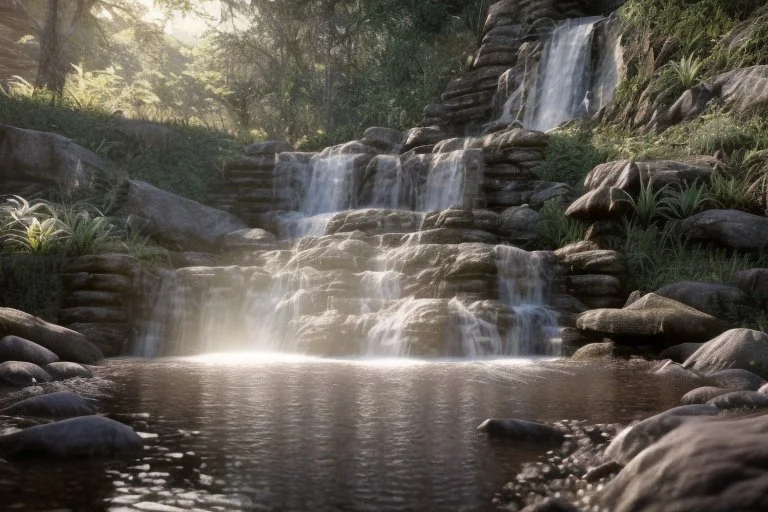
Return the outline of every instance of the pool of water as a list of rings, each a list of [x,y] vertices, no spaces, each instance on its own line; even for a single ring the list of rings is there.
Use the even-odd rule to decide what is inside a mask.
[[[487,417],[510,417],[549,422],[565,419],[626,423],[674,406],[688,385],[650,375],[638,364],[580,364],[557,361],[418,362],[410,361],[338,361],[239,356],[150,360],[111,360],[99,373],[108,397],[101,399],[101,412],[131,425],[147,438],[143,454],[130,460],[77,462],[29,461],[0,468],[0,496],[8,510],[286,510],[340,511],[395,510],[494,510],[490,499],[515,474],[523,462],[534,460],[548,448],[488,439],[475,428]]]

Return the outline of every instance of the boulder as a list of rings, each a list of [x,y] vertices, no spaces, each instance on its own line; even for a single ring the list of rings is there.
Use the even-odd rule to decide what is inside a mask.
[[[566,278],[566,288],[568,292],[580,297],[587,296],[617,296],[623,293],[623,285],[620,279],[612,275],[598,274],[582,274],[580,275],[571,275]]]
[[[623,309],[600,309],[588,311],[580,315],[577,320],[577,328],[590,334],[605,336],[624,343],[633,344],[649,342],[662,342],[668,345],[682,340],[697,341],[705,341],[724,331],[721,322],[715,318],[683,304],[654,294],[649,294]]]
[[[476,430],[483,432],[492,437],[498,437],[520,441],[558,442],[564,440],[564,434],[559,430],[545,424],[517,419],[502,419],[492,418],[484,421]]]
[[[421,127],[413,128],[405,132],[404,137],[404,151],[406,151],[421,146],[433,145],[444,139],[448,139],[450,135],[437,126],[429,126],[427,127]]]
[[[657,414],[621,431],[610,443],[603,456],[605,461],[614,461],[625,466],[644,450],[686,423],[703,421],[719,413],[719,409],[711,405],[683,405]]]
[[[504,236],[514,241],[519,244],[529,243],[535,241],[538,237],[538,228],[539,216],[538,212],[527,205],[506,208],[500,215],[500,225],[499,232]]]
[[[162,190],[142,181],[130,180],[124,209],[126,213],[134,214],[148,221],[150,234],[159,241],[175,249],[184,250],[216,250],[219,239],[229,233],[248,228],[241,220],[228,213],[176,195]]]
[[[703,383],[702,377],[695,373],[684,368],[680,363],[676,363],[672,361],[666,361],[653,371],[653,374],[667,378],[698,384]]]
[[[768,268],[752,268],[736,273],[733,277],[733,284],[746,293],[756,301],[761,304],[768,304]]]
[[[608,359],[618,357],[616,344],[612,342],[600,342],[598,343],[591,343],[579,348],[571,357],[571,360],[578,361],[586,361]]]
[[[697,350],[704,344],[702,343],[680,343],[682,344],[673,345],[660,352],[659,357],[662,359],[669,359],[678,363],[683,363]]]
[[[103,359],[103,355],[99,349],[85,338],[82,334],[60,326],[46,322],[29,314],[10,308],[0,308],[0,335],[13,335],[32,340],[39,345],[43,346],[57,355],[59,359],[86,364],[93,364]]]
[[[56,362],[45,365],[43,368],[55,381],[64,380],[74,378],[92,378],[93,376],[92,372],[87,368],[76,363],[68,362]]]
[[[119,286],[132,286],[131,278],[135,273],[139,265],[136,258],[127,254],[113,253],[103,253],[96,255],[87,255],[69,259],[65,268],[66,272],[64,283],[68,283],[71,288],[107,289]],[[118,291],[125,291],[121,287]]]
[[[117,169],[96,154],[55,133],[30,130],[0,124],[0,180],[3,184],[4,193],[23,192],[13,185],[22,184],[32,184],[37,191],[55,189],[69,190],[86,189],[97,181],[115,184],[127,178],[126,172]]]
[[[266,155],[287,152],[293,152],[294,148],[287,141],[263,141],[251,143],[242,149],[242,153],[247,156],[254,156],[268,154]]]
[[[81,290],[102,291],[118,293],[122,294],[131,292],[132,286],[132,279],[127,275],[122,275],[114,273],[105,273],[105,274],[85,272],[79,272],[68,274],[60,274],[59,277],[64,287],[70,290]],[[130,274],[139,263],[131,259],[131,264],[125,267]]]
[[[682,281],[663,286],[655,291],[656,294],[682,303],[715,317],[732,321],[736,321],[754,307],[752,300],[747,294],[738,288],[722,284],[688,281]]]
[[[265,230],[256,228],[244,229],[225,234],[219,241],[219,250],[223,252],[234,250],[270,250],[274,249],[277,242],[275,235]]]
[[[610,510],[614,512],[658,511],[695,512],[706,511],[710,512],[753,511],[768,509],[768,495],[765,490],[768,479],[768,447],[764,441],[768,433],[768,414],[741,419],[689,422],[680,426],[633,459],[598,496],[594,505],[601,510]]]
[[[681,399],[681,404],[684,405],[705,404],[714,398],[731,392],[733,390],[712,386],[703,386],[694,389],[685,394]]]
[[[721,370],[707,374],[706,377],[710,384],[719,387],[734,390],[747,390],[756,391],[762,387],[766,382],[763,378],[750,371],[742,369],[729,369],[725,370]]]
[[[679,228],[680,234],[692,241],[711,242],[723,245],[734,249],[760,251],[768,249],[768,218],[736,210],[707,210],[681,221]]]
[[[131,327],[129,323],[123,322],[110,322],[86,323],[74,322],[68,324],[68,328],[83,335],[103,353],[105,357],[115,357],[120,356],[131,333]]]
[[[381,127],[371,127],[366,129],[361,142],[384,152],[389,153],[402,144],[404,134],[397,130]]]
[[[66,458],[118,456],[134,453],[142,449],[142,441],[133,429],[116,421],[99,416],[83,416],[31,427],[8,435],[0,436],[0,453],[5,457],[19,458],[24,457],[47,457]]]
[[[562,260],[569,273],[574,274],[598,274],[621,275],[626,273],[627,269],[625,258],[622,254],[615,251],[607,250],[589,250],[566,255]]]
[[[738,368],[751,371],[763,378],[768,378],[768,334],[750,329],[739,328],[729,330],[707,342],[684,362],[684,366],[700,373],[708,373],[725,369]]]
[[[7,335],[0,339],[0,362],[7,361],[20,361],[32,363],[40,366],[55,362],[59,359],[53,352],[37,344],[26,339],[11,335]]]
[[[692,184],[697,181],[707,182],[713,170],[711,166],[666,160],[654,161],[636,162],[629,160],[622,160],[598,165],[585,177],[585,190],[594,190],[601,187],[614,187],[627,192],[634,197],[640,192],[642,186],[652,184],[654,189],[658,189],[668,186],[676,188]]]
[[[0,364],[0,385],[15,387],[24,387],[35,383],[49,382],[53,379],[43,369],[33,363],[14,361],[7,361]]]
[[[443,228],[472,229],[492,233],[499,232],[501,221],[500,216],[492,211],[479,209],[471,210],[456,208],[452,208],[440,211],[430,212],[423,217],[423,221],[420,229],[425,230]]]
[[[566,210],[565,215],[570,217],[587,220],[618,220],[631,211],[631,205],[627,193],[615,187],[602,186],[590,191],[589,191],[575,200]]]
[[[16,403],[4,409],[0,410],[0,414],[11,416],[22,416],[52,419],[63,419],[81,416],[86,416],[94,414],[94,410],[83,398],[69,391],[57,392],[34,396]]]
[[[768,396],[755,391],[741,390],[739,391],[731,391],[717,396],[709,400],[706,404],[711,405],[722,410],[745,409],[760,409],[768,407]]]

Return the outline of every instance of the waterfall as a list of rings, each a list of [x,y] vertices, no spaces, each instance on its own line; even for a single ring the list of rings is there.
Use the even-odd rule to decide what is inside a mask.
[[[535,108],[527,110],[524,125],[531,129],[546,131],[557,126],[574,117],[590,112],[589,84],[591,73],[591,48],[595,25],[603,18],[599,17],[568,19],[554,30],[545,48],[540,67],[540,75],[535,97]]]

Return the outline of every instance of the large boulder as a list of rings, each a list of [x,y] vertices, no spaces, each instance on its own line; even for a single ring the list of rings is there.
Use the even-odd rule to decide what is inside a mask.
[[[588,311],[579,316],[576,323],[578,328],[594,336],[604,336],[626,344],[633,344],[653,342],[660,342],[668,345],[686,341],[690,342],[707,341],[724,330],[722,324],[718,319],[676,301],[653,294],[648,294],[624,309],[600,309]]]
[[[60,360],[53,352],[37,344],[26,339],[11,335],[0,338],[0,362],[7,361],[23,361],[42,366]]]
[[[0,437],[0,454],[6,457],[48,457],[67,458],[116,456],[133,453],[141,449],[142,441],[133,429],[116,421],[99,416],[81,416],[43,425],[34,426],[27,429]]]
[[[147,220],[149,231],[154,238],[172,248],[180,250],[216,250],[219,240],[227,234],[248,228],[242,221],[228,213],[176,195],[162,190],[142,181],[130,180],[124,210]]]
[[[692,241],[713,242],[735,249],[760,251],[768,249],[768,218],[736,210],[707,210],[682,221],[679,227],[680,234]]]
[[[763,304],[768,303],[768,268],[752,268],[736,273],[733,277],[733,284],[746,293],[759,303]]]
[[[588,220],[607,220],[620,219],[631,210],[631,206],[630,199],[626,192],[616,187],[601,186],[589,191],[574,201],[566,210],[565,215],[570,217]]]
[[[559,430],[546,424],[517,419],[507,418],[492,418],[484,421],[477,429],[491,437],[498,437],[520,441],[548,442],[555,441],[562,441],[565,435]]]
[[[72,330],[47,322],[21,311],[9,308],[0,308],[0,335],[13,335],[31,340],[51,351],[63,360],[87,364],[92,364],[104,359],[101,351],[81,334]]]
[[[692,421],[680,426],[634,458],[598,496],[596,505],[599,509],[617,512],[661,511],[692,512],[706,511],[711,512],[753,511],[768,509],[768,495],[765,491],[768,480],[768,446],[765,442],[768,432],[768,414],[740,419],[709,421]]]
[[[654,292],[658,295],[672,299],[692,307],[698,310],[718,318],[730,320],[737,320],[753,307],[752,299],[744,292],[738,288],[722,284],[687,281],[682,281],[663,286]]]
[[[34,396],[16,403],[4,409],[0,410],[0,414],[10,416],[24,416],[51,419],[63,419],[81,416],[86,416],[94,414],[93,408],[81,397],[71,392],[65,391],[57,392]]]
[[[768,378],[768,333],[740,328],[727,331],[706,343],[685,361],[684,366],[700,373],[705,373],[734,368],[749,370],[763,378]]]
[[[19,187],[31,186],[34,191],[57,188],[61,187],[66,190],[74,190],[87,187],[97,181],[115,183],[124,179],[128,176],[94,153],[55,133],[30,130],[0,124],[0,181],[3,185],[3,192],[25,193],[29,191]]]
[[[50,382],[52,379],[42,368],[32,363],[16,361],[7,361],[0,364],[0,386],[23,387],[37,383]]]
[[[68,362],[55,362],[43,366],[43,368],[52,378],[55,381],[77,378],[92,378],[93,376],[92,372],[87,368],[76,363]]]
[[[713,405],[696,405],[680,406],[655,415],[623,430],[610,443],[603,456],[605,461],[614,461],[622,465],[626,465],[645,449],[684,424],[693,421],[697,422],[718,414],[719,410]]]

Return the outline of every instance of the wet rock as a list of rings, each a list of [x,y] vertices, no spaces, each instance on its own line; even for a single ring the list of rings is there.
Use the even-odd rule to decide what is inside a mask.
[[[492,211],[479,209],[473,210],[454,208],[448,209],[436,212],[430,212],[425,215],[421,227],[422,230],[426,230],[444,228],[469,229],[488,232],[494,234],[500,231],[501,220],[499,215]]]
[[[0,362],[7,361],[20,361],[32,363],[40,366],[55,362],[59,359],[53,352],[29,340],[17,336],[9,335],[0,339]]]
[[[676,342],[681,340],[704,341],[722,332],[722,324],[713,317],[681,303],[653,294],[649,294],[623,309],[600,309],[584,312],[577,320],[577,327],[588,333],[605,336],[617,341],[622,340],[627,343],[654,342]]]
[[[76,307],[72,308],[62,309],[58,311],[58,318],[61,323],[69,325],[70,324],[110,323],[124,323],[128,321],[128,314],[126,310],[121,308],[95,307]]]
[[[682,367],[681,364],[670,361],[666,361],[659,367],[653,371],[653,374],[682,381],[689,383],[700,382],[703,378],[695,373]]]
[[[719,409],[711,405],[684,405],[666,411],[646,419],[635,425],[627,428],[612,440],[604,454],[604,461],[614,461],[625,466],[641,452],[676,429],[689,422],[700,422],[718,414]]]
[[[0,414],[11,416],[22,416],[53,419],[63,419],[82,416],[86,416],[94,414],[93,408],[81,397],[71,392],[65,391],[60,391],[31,397],[16,403],[0,411]]]
[[[660,352],[659,357],[662,359],[669,359],[678,363],[683,363],[704,344],[702,343],[680,343],[682,344],[673,345]]]
[[[68,324],[68,328],[80,333],[101,350],[105,357],[115,357],[121,355],[131,333],[131,327],[129,323],[125,322],[108,323],[98,322],[95,323],[91,322],[80,323],[77,322]]]
[[[621,294],[623,290],[623,285],[620,279],[614,276],[601,274],[585,274],[581,275],[571,275],[566,278],[566,288],[568,292],[580,297],[587,296],[617,296]]]
[[[490,437],[500,437],[513,440],[522,441],[528,441],[551,442],[561,441],[564,437],[561,431],[545,424],[517,419],[503,419],[491,418],[483,422],[478,428],[479,431],[487,433]]]
[[[712,173],[712,166],[694,165],[684,162],[662,160],[656,161],[635,162],[628,160],[622,160],[599,165],[592,170],[585,179],[585,189],[592,190],[602,187],[614,187],[626,191],[634,198],[640,191],[642,186],[651,184],[655,190],[667,186],[674,187],[680,187],[691,184],[697,181],[707,181]]]
[[[361,142],[365,144],[373,147],[381,151],[389,153],[402,144],[404,134],[400,131],[382,127],[371,127],[366,129]]]
[[[385,209],[363,209],[342,212],[335,214],[326,227],[326,234],[332,234],[359,231],[372,235],[390,233],[410,233],[418,231],[423,217],[418,213],[399,210]]]
[[[136,215],[147,220],[150,234],[156,239],[173,249],[188,250],[206,250],[215,251],[220,238],[229,233],[247,228],[245,224],[231,214],[170,193],[157,188],[147,183],[130,179],[128,192],[124,208],[125,212]]]
[[[90,286],[90,282],[97,281],[102,285],[97,289],[109,289],[108,286],[120,286],[131,285],[130,276],[133,276],[139,266],[138,261],[134,257],[127,254],[113,253],[104,253],[97,255],[87,255],[71,259],[67,262],[66,271],[77,275],[72,277],[71,288]],[[82,273],[100,275],[88,278],[82,277]],[[123,291],[122,287],[114,291]],[[110,274],[110,278],[102,277]],[[108,280],[112,285],[105,284]],[[123,276],[123,279],[114,276]]]
[[[685,394],[681,399],[681,404],[684,405],[705,404],[714,398],[732,391],[733,390],[712,386],[703,386],[694,389]]]
[[[743,250],[764,250],[768,248],[768,218],[736,210],[707,210],[682,221],[679,227],[680,235],[692,241],[714,242],[731,248]]]
[[[632,460],[598,496],[596,506],[616,512],[674,510],[678,512],[697,512],[701,511],[724,512],[738,510],[763,510],[768,508],[768,496],[765,492],[765,482],[768,478],[768,448],[764,440],[768,434],[768,415],[741,419],[698,422],[691,422],[679,427]]]
[[[0,385],[19,387],[29,386],[31,384],[52,381],[51,377],[41,368],[33,363],[14,361],[7,361],[0,364]]]
[[[520,512],[580,512],[578,508],[566,502],[551,498],[545,498],[544,500],[538,503],[526,507]]]
[[[239,250],[247,249],[250,250],[269,250],[274,249],[277,241],[275,235],[265,230],[256,228],[244,229],[228,233],[222,237],[218,245],[220,251]]]
[[[74,378],[92,378],[93,376],[92,372],[87,368],[76,363],[68,362],[56,362],[45,365],[43,369],[56,381]]]
[[[755,391],[745,391],[730,391],[711,399],[706,403],[722,410],[745,409],[760,409],[768,407],[768,396]]]
[[[578,361],[586,361],[608,359],[619,357],[619,350],[614,342],[601,342],[599,343],[590,343],[580,348],[571,356],[571,360]]]
[[[741,369],[730,369],[726,370],[722,370],[707,374],[706,378],[712,385],[733,390],[747,390],[756,391],[767,382],[764,379],[750,371]]]
[[[750,297],[744,292],[738,288],[722,284],[687,281],[682,281],[663,286],[654,292],[658,295],[663,296],[677,301],[692,307],[698,310],[718,318],[730,320],[736,320],[755,306]]]
[[[62,284],[66,289],[75,290],[83,290],[102,291],[118,293],[122,294],[128,292],[132,289],[133,283],[130,276],[113,273],[104,273],[78,272],[76,273],[59,275]],[[127,268],[130,273],[137,264],[135,259],[131,259],[131,263]]]
[[[745,369],[755,373],[763,378],[768,377],[768,334],[758,331],[740,328],[742,329],[732,329],[707,342],[689,358],[685,361],[684,366],[700,373],[708,373],[720,370],[735,368]]]
[[[405,132],[404,137],[405,142],[404,149],[406,151],[419,146],[433,145],[442,140],[449,138],[449,135],[439,127],[435,126],[430,126],[428,127],[421,127],[413,128]]]
[[[42,425],[34,426],[27,429],[0,437],[0,454],[12,458],[29,457],[47,457],[66,458],[118,456],[133,453],[141,449],[142,445],[141,439],[132,428],[110,419],[98,416],[84,416]]]
[[[0,334],[4,336],[10,334],[32,340],[36,343],[46,348],[55,354],[61,359],[86,364],[93,364],[101,361],[104,357],[99,349],[81,334],[70,329],[46,322],[24,312],[9,308],[0,308]]]
[[[538,228],[539,216],[538,212],[526,205],[507,208],[501,214],[499,232],[504,236],[520,244],[530,243],[538,238]]]
[[[623,468],[623,466],[614,461],[608,461],[589,471],[584,475],[583,479],[588,482],[593,483],[617,473]]]
[[[179,268],[195,266],[217,266],[219,263],[215,254],[204,252],[195,252],[191,251],[181,252],[175,252],[171,251],[169,254],[171,265],[175,268]]]
[[[559,258],[563,259],[571,255],[574,255],[583,252],[600,250],[600,247],[596,243],[586,240],[576,242],[565,246],[555,251],[555,255]]]

